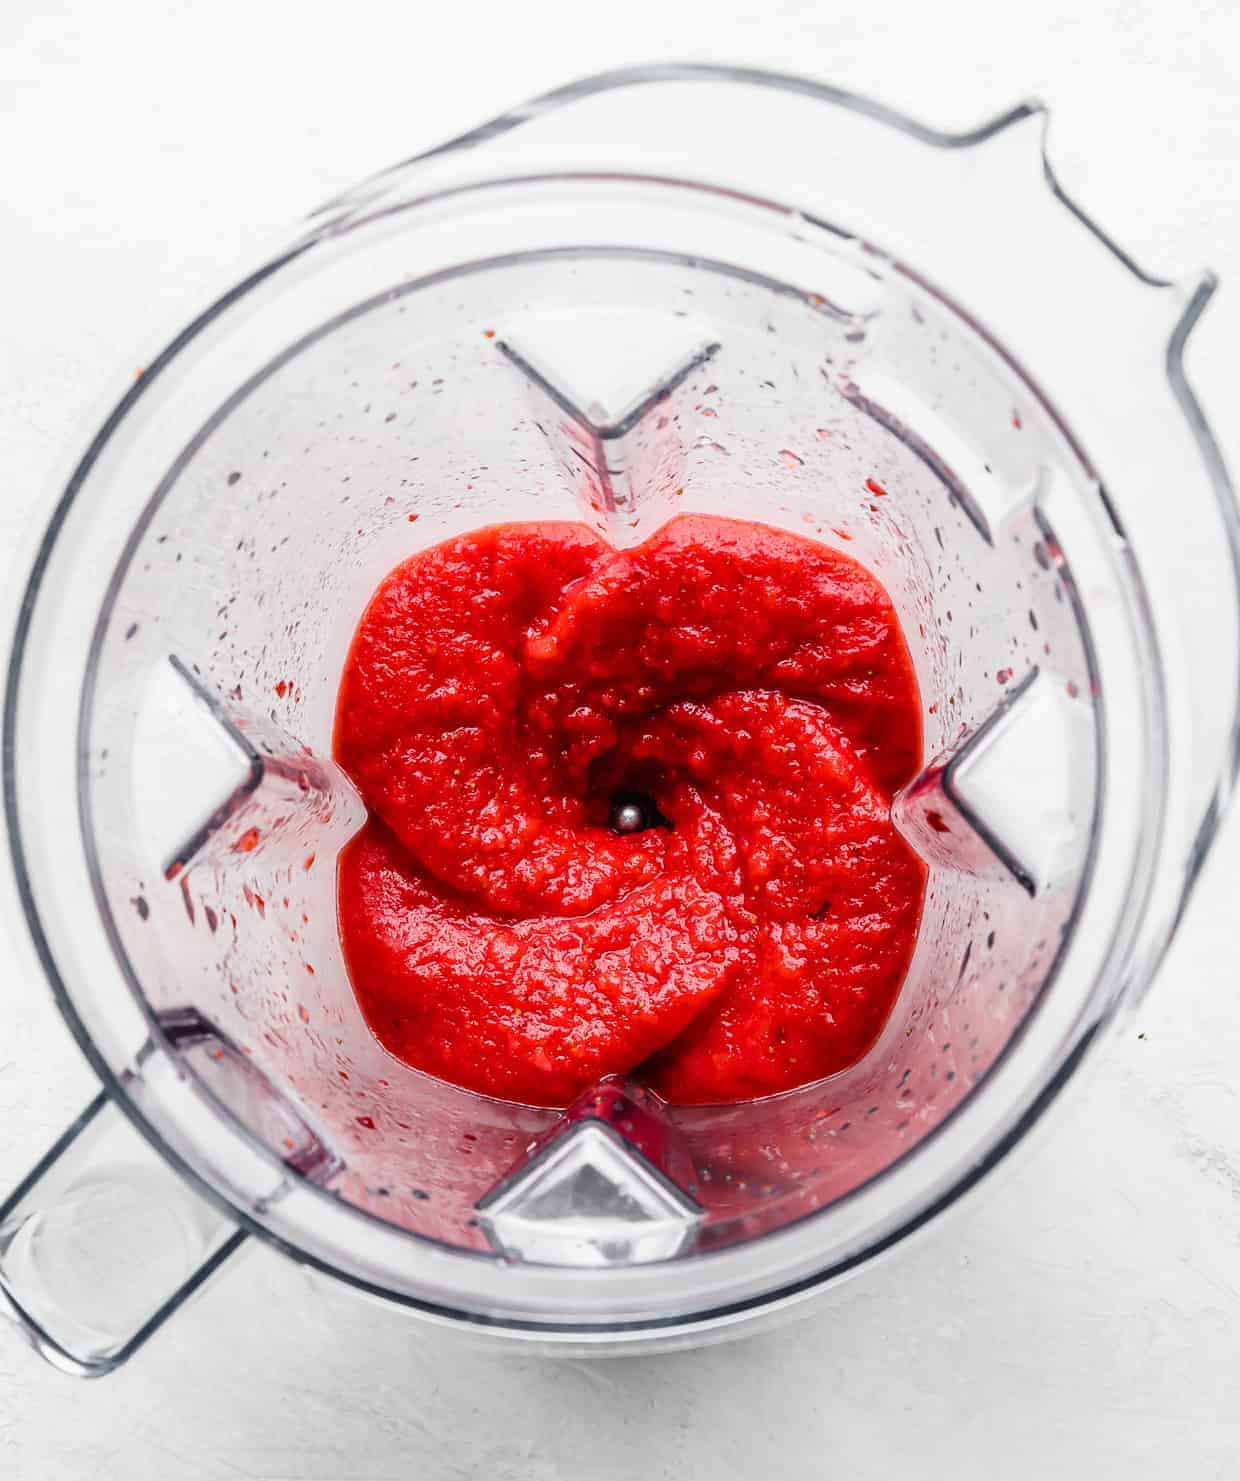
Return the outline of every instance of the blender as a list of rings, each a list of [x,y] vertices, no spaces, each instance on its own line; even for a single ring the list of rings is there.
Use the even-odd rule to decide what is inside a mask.
[[[252,1235],[343,1282],[436,1322],[564,1353],[648,1350],[736,1333],[804,1303],[936,1216],[1009,1153],[1152,978],[1219,823],[1237,766],[1240,522],[1222,459],[1184,373],[1183,351],[1215,280],[1151,275],[1060,189],[1045,154],[1046,109],[1027,102],[967,133],[938,132],[867,99],[799,78],[721,67],[665,65],[612,73],[559,89],[368,181],[313,214],[299,234],[202,313],[144,370],[94,437],[53,512],[14,622],[3,722],[9,901],[63,1015],[102,1083],[101,1094],[0,1206],[0,1289],[41,1353],[70,1372],[100,1375],[123,1363]],[[894,823],[930,868],[925,907],[908,979],[878,1041],[859,1063],[821,1082],[745,1104],[669,1107],[629,1080],[609,1076],[564,1109],[523,1106],[466,1092],[399,1063],[371,1035],[349,987],[336,931],[335,860],[366,814],[330,751],[336,688],[355,623],[380,578],[416,549],[498,520],[583,520],[617,547],[637,543],[681,511],[733,515],[807,534],[862,561],[889,591],[911,650],[924,704],[925,765],[893,803]],[[1168,579],[1193,565],[1191,591]]]

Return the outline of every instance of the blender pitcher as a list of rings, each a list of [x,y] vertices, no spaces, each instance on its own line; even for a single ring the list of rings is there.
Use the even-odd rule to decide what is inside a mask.
[[[1215,831],[1236,769],[1238,516],[1221,458],[1183,372],[1183,348],[1215,285],[1148,274],[1059,189],[1044,153],[1045,109],[1029,102],[963,135],[937,132],[865,99],[797,78],[714,67],[664,66],[598,76],[542,97],[345,194],[177,336],[130,388],[94,439],[55,508],[17,617],[5,703],[4,788],[15,906],[66,1021],[103,1083],[102,1093],[0,1209],[0,1286],[42,1353],[75,1373],[104,1373],[128,1357],[251,1233],[344,1282],[437,1320],[561,1350],[628,1351],[736,1330],[830,1285],[950,1204],[1013,1147],[1068,1081],[1099,1034],[1149,983]],[[930,868],[923,919],[908,979],[879,1040],[858,1064],[817,1084],[741,1105],[672,1107],[615,1076],[559,1111],[487,1099],[410,1069],[379,1046],[351,994],[336,933],[335,860],[365,811],[330,752],[336,688],[356,620],[381,577],[413,551],[501,519],[579,519],[622,547],[686,511],[732,514],[808,534],[861,560],[889,590],[916,664],[924,711],[925,765],[892,806],[897,827]]]

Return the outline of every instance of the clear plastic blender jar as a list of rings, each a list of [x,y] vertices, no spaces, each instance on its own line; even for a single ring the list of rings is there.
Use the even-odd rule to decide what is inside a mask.
[[[1238,514],[1220,456],[1183,373],[1183,348],[1215,285],[1150,276],[1059,190],[1044,154],[1045,110],[1027,103],[965,135],[938,133],[867,100],[793,77],[679,65],[611,74],[563,88],[376,178],[315,214],[296,239],[210,307],[150,364],[94,438],[53,513],[15,623],[6,695],[4,777],[13,909],[68,1024],[104,1084],[99,1097],[0,1209],[0,1284],[41,1351],[73,1372],[104,1373],[130,1355],[250,1234],[347,1283],[437,1321],[562,1350],[627,1351],[736,1331],[828,1287],[949,1205],[1012,1148],[1071,1078],[1101,1031],[1147,987],[1207,851],[1236,771]],[[355,621],[381,576],[412,551],[497,519],[582,519],[622,546],[686,510],[733,514],[810,534],[869,565],[891,593],[913,652],[925,708],[926,765],[893,805],[897,824],[931,869],[924,917],[908,981],[879,1041],[860,1063],[826,1081],[741,1106],[666,1108],[632,1084],[609,1079],[563,1112],[492,1101],[410,1070],[381,1049],[355,1006],[336,939],[334,859],[365,813],[329,754],[336,686]]]

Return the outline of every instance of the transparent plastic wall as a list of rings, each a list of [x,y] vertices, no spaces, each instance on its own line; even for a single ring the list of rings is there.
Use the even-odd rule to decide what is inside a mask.
[[[353,627],[377,581],[406,554],[499,519],[583,519],[619,545],[638,541],[680,512],[726,513],[791,529],[856,556],[888,586],[914,655],[923,698],[926,768],[895,803],[896,822],[932,871],[915,961],[883,1037],[860,1065],[815,1086],[745,1106],[675,1110],[701,1215],[692,1248],[735,1242],[827,1204],[910,1150],[967,1094],[1017,1030],[1052,973],[1090,863],[1101,699],[1073,574],[1073,510],[1094,486],[1053,419],[999,353],[915,280],[819,239],[820,274],[786,280],[664,248],[533,249],[376,289],[258,363],[167,470],[117,570],[88,681],[88,824],[99,884],[134,985],[161,1021],[199,1023],[225,1063],[244,1056],[330,1150],[332,1185],[344,1199],[420,1234],[470,1249],[489,1247],[478,1207],[559,1113],[491,1101],[444,1085],[393,1060],[369,1033],[350,991],[336,935],[335,857],[364,814],[330,757],[335,692]],[[240,1078],[220,1077],[214,1092],[278,1151]],[[658,209],[659,185],[610,182],[608,211]]]

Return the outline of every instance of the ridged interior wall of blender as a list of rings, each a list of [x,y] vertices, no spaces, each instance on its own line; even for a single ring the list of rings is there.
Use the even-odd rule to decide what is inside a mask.
[[[828,1202],[895,1159],[938,1123],[993,1063],[1045,984],[1086,867],[1095,788],[1095,694],[1079,609],[1045,495],[1074,498],[1083,480],[1062,437],[1006,364],[928,293],[870,264],[864,308],[690,261],[594,251],[530,256],[392,290],[291,348],[214,417],[159,489],[118,582],[99,655],[92,733],[104,755],[91,782],[99,859],[120,942],[156,1014],[190,1007],[215,1024],[300,1104],[345,1165],[337,1187],[347,1199],[422,1234],[482,1249],[474,1204],[557,1114],[485,1100],[430,1079],[393,1060],[370,1035],[347,983],[336,932],[334,855],[362,818],[356,798],[329,761],[336,688],[353,626],[379,579],[404,556],[455,533],[506,518],[585,518],[618,543],[639,539],[679,509],[735,514],[807,533],[858,557],[888,585],[915,656],[925,708],[926,771],[897,803],[897,821],[932,871],[919,944],[906,987],[879,1043],[863,1063],[823,1084],[747,1106],[677,1111],[698,1169],[707,1243],[751,1235]],[[582,429],[563,402],[608,426],[661,382],[671,385],[616,445],[620,498],[572,448]],[[221,715],[266,758],[257,777],[233,735],[220,744]],[[505,346],[540,368],[536,385]]]

